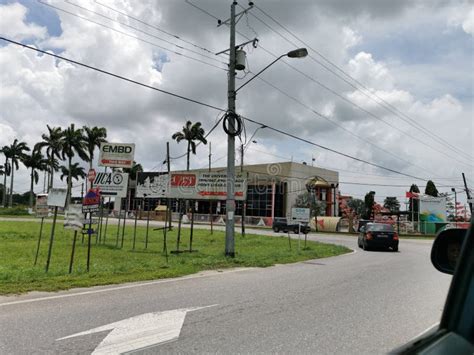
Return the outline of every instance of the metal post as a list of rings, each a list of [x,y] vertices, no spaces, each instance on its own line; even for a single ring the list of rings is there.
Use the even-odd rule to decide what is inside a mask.
[[[471,198],[469,190],[467,186],[466,178],[464,173],[462,173],[462,175],[464,183],[466,193],[468,201],[469,200],[471,200]],[[469,202],[470,209],[471,215],[471,221],[473,217],[473,203],[471,202]]]
[[[242,237],[245,237],[245,214],[246,204],[246,200],[243,200],[241,204],[241,233]],[[244,146],[245,145],[241,144],[241,173],[243,177],[244,156]]]
[[[105,227],[104,232],[104,236],[103,241],[104,245],[106,243],[106,239],[108,226],[109,213],[110,211],[109,209],[111,201],[111,197],[109,197],[108,200],[107,211]]]
[[[86,268],[87,272],[89,272],[90,266],[90,253],[91,247],[92,229],[92,212],[90,212],[89,215],[89,221],[88,238],[87,257],[87,263]]]
[[[39,235],[37,247],[35,259],[34,264],[35,266],[37,263],[37,261],[39,253],[40,245],[42,237],[42,233],[44,221],[44,217],[41,218],[41,223]]]
[[[212,200],[209,200],[209,212],[210,226],[211,236],[213,233],[213,223],[212,206]],[[211,159],[212,155],[211,150],[211,142],[209,142],[209,172],[211,172]]]
[[[453,187],[452,191],[454,192],[455,200],[455,225],[457,228],[457,193],[455,189]]]
[[[135,208],[135,216],[134,227],[133,244],[132,249],[135,250],[136,238],[137,221],[138,217],[137,208]]]
[[[75,230],[74,233],[72,249],[71,254],[69,269],[69,274],[73,273],[72,272],[74,256],[75,252],[75,248],[77,235],[77,230]]]
[[[235,85],[235,61],[236,57],[235,38],[235,8],[238,2],[234,1],[231,5],[230,30],[229,66],[228,81],[228,130],[232,133],[228,135],[227,175],[227,189],[226,212],[227,217],[226,222],[225,255],[231,257],[235,257],[234,244],[234,234],[235,194],[235,138],[232,134],[235,130],[235,102],[236,98]]]
[[[146,228],[145,245],[145,249],[147,249],[148,243],[149,224],[150,218],[150,207],[148,202],[147,222]]]
[[[48,253],[46,267],[46,272],[48,272],[49,268],[52,251],[52,248],[54,239],[54,235],[57,217],[58,207],[56,206],[55,205],[54,210],[53,223],[51,232],[49,248],[48,249]]]
[[[171,203],[171,199],[169,198],[167,198],[167,212],[168,226],[169,231],[173,230],[172,229],[172,218]],[[169,142],[167,142],[167,167],[168,177],[170,180],[170,157]]]

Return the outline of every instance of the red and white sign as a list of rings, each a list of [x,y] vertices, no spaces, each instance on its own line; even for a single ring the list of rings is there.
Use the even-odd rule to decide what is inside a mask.
[[[171,198],[178,198],[202,200],[225,200],[227,197],[227,175],[224,173],[194,173],[187,172],[183,173],[171,173],[170,179],[169,196]],[[235,188],[235,200],[246,200],[247,182],[243,175],[236,175]]]
[[[99,166],[104,166],[122,168],[131,168],[133,164],[135,147],[135,144],[121,143],[102,143],[100,147],[99,160]]]
[[[96,176],[96,172],[95,169],[91,169],[88,171],[87,178],[90,182],[93,182]]]

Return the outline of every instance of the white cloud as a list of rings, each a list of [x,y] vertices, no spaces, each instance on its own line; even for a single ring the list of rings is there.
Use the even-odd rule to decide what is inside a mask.
[[[13,136],[33,145],[46,130],[46,124],[65,127],[73,122],[78,126],[87,125],[107,126],[110,141],[135,142],[137,146],[136,159],[148,169],[160,169],[165,153],[166,141],[170,141],[172,156],[176,157],[185,151],[185,146],[171,141],[171,134],[180,129],[186,119],[202,122],[207,131],[215,122],[218,112],[128,83],[12,45],[0,47],[1,82],[0,97],[0,144],[9,144]],[[269,2],[262,5],[308,43],[396,108],[410,115],[424,126],[460,146],[469,146],[473,140],[471,127],[466,128],[472,115],[471,108],[449,90],[459,80],[450,77],[450,68],[438,67],[451,86],[440,86],[440,92],[422,99],[403,84],[401,72],[414,76],[402,61],[398,62],[395,73],[392,63],[378,60],[377,48],[364,50],[358,15],[363,12],[366,27],[378,20],[377,29],[383,37],[382,21],[406,23],[403,4],[391,10],[379,4],[375,5],[370,17],[365,15],[373,2],[368,1],[356,6],[357,13],[353,18],[348,8],[334,5],[329,16],[312,2],[287,5]],[[343,131],[257,79],[238,93],[237,105],[239,113],[337,150],[390,167],[414,174],[421,174],[419,170],[398,159],[394,155],[419,165],[425,165],[446,176],[457,171],[447,158],[436,154],[338,98],[304,76],[297,73],[280,61],[261,75],[310,107],[325,114],[352,133],[394,154],[389,155]],[[35,34],[37,46],[61,49],[64,56],[119,74],[150,85],[222,107],[226,107],[227,73],[168,52],[169,62],[164,64],[162,72],[156,70],[153,60],[164,51],[144,43],[63,13],[58,12],[63,32],[59,37],[47,37],[47,31]],[[124,1],[109,4],[203,46],[217,51],[228,47],[228,29],[223,27],[216,29],[214,21],[182,2],[134,2]],[[319,163],[338,168],[380,174],[380,170],[348,160],[277,134],[267,129],[258,132],[256,145],[251,144],[245,158],[246,163],[276,162],[294,157],[294,161],[309,161],[313,154]],[[395,116],[329,73],[309,58],[285,61],[374,114],[405,130],[412,129]],[[248,50],[248,64],[254,73],[274,59],[265,50],[280,54],[302,44],[285,42],[249,15],[249,23],[257,32],[262,48]],[[214,166],[226,165],[227,141],[220,125],[211,136]],[[25,7],[15,4],[22,12],[11,13],[7,20],[16,23],[17,28],[45,28],[25,23]],[[133,31],[80,10],[64,2],[58,5],[128,33]],[[208,146],[199,146],[197,155],[191,158],[191,167],[207,167]],[[228,15],[228,6],[222,2],[203,2],[202,6],[223,17]],[[21,169],[16,180],[21,192],[28,186],[28,175],[25,169]],[[91,1],[80,4],[113,17],[117,15]],[[416,75],[421,91],[432,85],[432,76]],[[245,21],[240,21],[239,31],[255,36]],[[185,159],[172,160],[172,168],[180,169],[185,166]],[[347,191],[363,193],[367,188],[346,187]],[[167,35],[141,25],[141,28],[160,36]],[[247,134],[251,135],[257,126],[247,124]],[[156,43],[162,43],[143,34],[133,33]],[[359,51],[355,56],[350,54],[355,45]],[[123,16],[119,20],[138,24]],[[207,55],[226,61],[228,57]],[[300,15],[301,21],[292,21]],[[242,84],[249,76],[237,82]]]
[[[21,41],[21,40],[33,38],[45,38],[47,31],[45,27],[41,27],[35,24],[27,23],[25,21],[27,12],[27,8],[18,3],[11,3],[13,4],[0,5],[0,33],[12,39]]]
[[[448,24],[452,26],[458,27],[458,26],[462,28],[466,33],[474,37],[474,6],[471,1],[456,7],[450,11],[448,18]]]
[[[354,58],[350,60],[348,66],[350,75],[370,88],[387,89],[392,89],[394,85],[394,79],[393,79],[384,63],[375,61],[370,53],[363,52],[359,52]]]

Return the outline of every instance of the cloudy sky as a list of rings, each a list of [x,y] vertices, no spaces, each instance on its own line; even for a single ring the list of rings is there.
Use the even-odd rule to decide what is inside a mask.
[[[310,0],[255,0],[256,5],[237,25],[237,44],[258,37],[258,46],[246,45],[247,67],[236,76],[238,87],[278,56],[298,47],[307,47],[311,56],[303,59],[282,59],[238,93],[237,109],[240,114],[335,150],[416,177],[433,179],[441,192],[462,187],[461,172],[466,172],[470,186],[474,185],[474,1]],[[227,20],[230,12],[230,0],[182,0],[142,1],[120,0],[18,1],[0,0],[0,31],[1,35],[128,78],[222,108],[227,106],[227,56],[213,54],[229,47],[229,27],[217,27],[217,19]],[[136,159],[148,170],[162,170],[166,144],[174,132],[180,130],[185,120],[201,121],[206,131],[211,128],[222,113],[22,48],[0,40],[0,146],[10,144],[16,137],[33,146],[46,131],[46,125],[65,127],[70,124],[107,127],[110,142],[136,142]],[[245,163],[289,161],[303,162],[340,171],[341,193],[360,197],[374,189],[380,202],[386,196],[397,196],[404,203],[404,193],[413,182],[424,187],[425,181],[403,176],[352,160],[266,129],[259,129],[246,151]],[[226,138],[220,126],[211,134],[213,165],[222,167],[226,161]],[[191,164],[194,168],[207,166],[208,147],[199,146],[197,155],[192,157]],[[28,190],[28,172],[21,166],[14,190],[23,193]],[[185,145],[171,142],[171,155],[177,157],[185,151]],[[246,122],[247,139],[260,126]],[[186,166],[184,158],[173,160],[172,167],[178,169]]]

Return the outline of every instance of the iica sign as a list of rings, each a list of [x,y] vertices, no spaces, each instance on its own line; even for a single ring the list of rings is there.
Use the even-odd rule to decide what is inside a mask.
[[[102,143],[100,147],[99,161],[99,165],[102,166],[122,168],[131,168],[133,164],[135,147],[135,144],[121,143]]]

